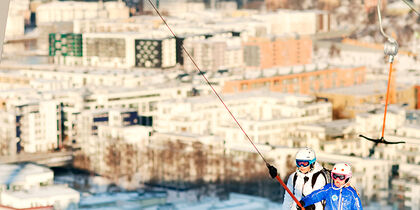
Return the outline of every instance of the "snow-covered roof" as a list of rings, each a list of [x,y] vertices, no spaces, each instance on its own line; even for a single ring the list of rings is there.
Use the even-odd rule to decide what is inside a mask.
[[[21,199],[34,199],[50,197],[62,196],[67,195],[72,196],[79,197],[79,192],[73,189],[66,186],[60,185],[50,185],[52,186],[48,186],[37,188],[32,188],[28,190],[16,191],[7,191],[2,193],[9,195],[7,196],[9,196]]]
[[[28,178],[26,177],[31,176],[38,176],[42,174],[48,173],[52,176],[50,177],[53,178],[53,171],[49,168],[29,163],[29,164],[14,165],[10,164],[1,164],[0,167],[0,184],[7,185],[12,183],[21,182],[25,182]]]

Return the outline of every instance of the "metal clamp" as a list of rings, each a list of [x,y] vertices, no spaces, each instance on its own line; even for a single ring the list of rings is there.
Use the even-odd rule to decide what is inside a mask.
[[[390,57],[388,61],[391,63],[395,60],[394,59],[398,52],[398,45],[397,41],[390,36],[388,35],[383,31],[380,5],[381,5],[381,0],[378,0],[377,2],[377,6],[378,18],[380,27],[380,31],[383,36],[387,38],[387,42],[384,45],[384,54]]]
[[[392,63],[394,59],[398,52],[398,43],[394,40],[392,41],[388,40],[384,45],[384,54],[388,56],[389,56],[388,62]]]

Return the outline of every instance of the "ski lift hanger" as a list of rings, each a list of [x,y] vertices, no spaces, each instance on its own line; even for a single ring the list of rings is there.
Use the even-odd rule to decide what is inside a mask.
[[[369,156],[370,158],[373,154],[376,146],[381,143],[384,144],[396,144],[405,143],[404,141],[392,142],[385,140],[384,135],[385,126],[389,95],[390,84],[392,71],[392,66],[394,59],[398,52],[398,44],[396,40],[384,32],[382,24],[381,10],[380,6],[381,4],[381,0],[378,0],[377,2],[378,22],[379,20],[380,31],[383,36],[387,38],[387,40],[384,45],[384,54],[388,56],[388,61],[390,65],[389,70],[386,98],[382,129],[381,137],[377,139],[370,138],[363,135],[359,135],[359,137],[361,137],[367,140],[371,141],[375,143],[373,147],[370,149],[370,153]],[[417,11],[412,3],[407,0],[401,0],[404,2],[418,15],[420,15],[418,11]]]

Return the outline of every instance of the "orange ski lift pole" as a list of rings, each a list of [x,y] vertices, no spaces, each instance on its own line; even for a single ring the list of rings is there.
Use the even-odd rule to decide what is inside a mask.
[[[389,73],[387,87],[387,91],[386,96],[384,113],[382,129],[381,137],[378,139],[369,138],[363,135],[359,135],[359,137],[365,138],[367,140],[372,141],[375,143],[374,147],[376,147],[379,143],[388,144],[393,144],[406,143],[402,141],[396,142],[390,142],[385,140],[384,138],[384,134],[386,119],[387,110],[389,95],[390,84],[392,71],[392,67],[394,59],[398,52],[398,44],[396,40],[384,33],[382,25],[381,12],[380,10],[381,0],[378,0],[377,5],[378,18],[380,27],[380,31],[383,36],[387,38],[387,42],[384,45],[384,54],[388,56],[388,61],[390,65],[389,68]],[[413,8],[411,4],[407,3],[406,0],[402,0],[405,2],[417,13],[417,11]],[[373,153],[369,154],[372,155]]]
[[[250,138],[237,120],[228,107],[217,92],[204,74],[189,53],[184,47],[182,44],[181,47],[186,54],[192,62],[196,68],[199,73],[204,79],[210,87],[214,93],[224,106],[238,126],[242,131],[260,156],[266,164],[267,168],[270,165],[258,149]],[[293,199],[299,207],[300,207],[304,210],[304,208],[282,180],[281,179],[277,173],[277,176],[275,177],[278,181],[280,183]],[[177,37],[155,6],[151,1],[152,0],[148,0],[151,5],[155,11],[169,30],[175,39]]]

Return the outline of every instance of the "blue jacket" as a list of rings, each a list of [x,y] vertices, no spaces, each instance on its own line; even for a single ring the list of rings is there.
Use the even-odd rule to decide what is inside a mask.
[[[310,194],[302,199],[305,205],[305,207],[323,200],[327,201],[326,202],[325,210],[363,210],[360,199],[357,194],[355,190],[351,187],[345,187],[340,189],[332,186],[334,184],[330,183],[318,190],[314,191]]]

